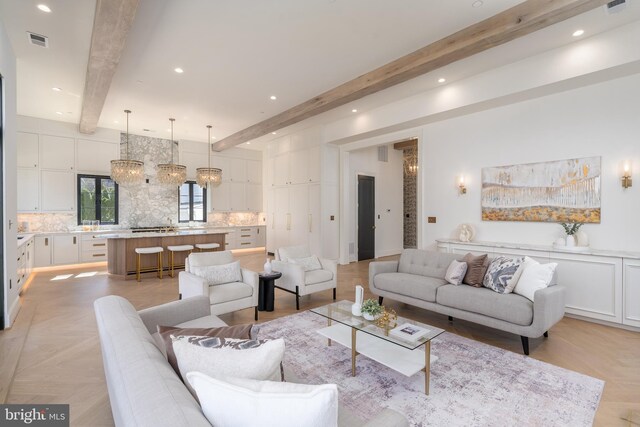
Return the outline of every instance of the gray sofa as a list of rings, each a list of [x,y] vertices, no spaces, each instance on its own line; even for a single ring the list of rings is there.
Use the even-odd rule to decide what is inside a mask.
[[[200,407],[167,361],[152,336],[156,331],[157,325],[191,327],[205,327],[226,326],[223,321],[211,314],[209,297],[199,296],[169,303],[137,312],[127,300],[118,296],[106,296],[95,301],[94,306],[101,345],[106,379],[115,426],[158,427],[211,427]],[[339,426],[407,426],[407,420],[400,414],[391,410],[382,410],[372,422],[366,423],[341,405],[339,409]],[[295,383],[298,379],[287,368],[285,363],[285,379]],[[256,425],[262,425],[261,420],[256,420]]]
[[[398,261],[371,262],[369,266],[369,287],[372,293],[379,296],[380,303],[386,297],[448,316],[450,320],[457,318],[516,334],[521,336],[524,353],[529,355],[529,338],[547,337],[549,329],[564,317],[565,297],[565,288],[557,285],[555,276],[550,286],[535,293],[535,302],[516,294],[500,294],[488,288],[478,288],[466,285],[449,285],[444,278],[448,267],[452,260],[461,260],[462,255],[414,249],[405,249]]]

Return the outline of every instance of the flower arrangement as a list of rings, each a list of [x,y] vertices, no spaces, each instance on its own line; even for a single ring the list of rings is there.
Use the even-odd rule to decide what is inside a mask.
[[[572,223],[574,224],[568,223],[563,223],[559,224],[564,228],[565,233],[569,236],[572,236],[576,234],[579,230],[583,224],[584,223]]]
[[[366,299],[362,305],[361,312],[368,315],[368,317],[374,318],[383,312],[383,307],[376,300],[372,299]]]

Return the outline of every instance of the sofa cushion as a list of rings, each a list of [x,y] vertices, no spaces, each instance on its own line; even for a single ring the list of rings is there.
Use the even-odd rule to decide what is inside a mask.
[[[462,283],[477,287],[482,286],[483,280],[490,263],[490,261],[487,254],[476,256],[470,253],[469,253],[464,256],[463,261],[467,263],[468,268]]]
[[[217,265],[199,266],[191,266],[191,273],[204,279],[210,285],[216,285],[242,281],[242,274],[239,260],[231,263]]]
[[[436,302],[442,305],[495,318],[519,325],[526,326],[531,325],[533,318],[533,303],[526,298],[515,294],[500,294],[489,289],[466,286],[445,285],[438,288]]]
[[[243,282],[233,282],[224,284],[209,286],[209,296],[212,304],[216,304],[222,301],[226,302],[253,296],[253,287]]]
[[[483,281],[483,286],[499,293],[512,293],[512,288],[509,287],[509,282],[512,280],[520,266],[524,263],[525,257],[510,257],[500,256],[493,259],[486,272]]]
[[[333,273],[327,270],[315,270],[311,271],[307,271],[305,274],[305,285],[309,285],[321,283],[329,281],[333,279]]]
[[[451,261],[460,258],[456,254],[452,254],[440,252],[414,249],[405,249],[402,253],[399,261],[398,272],[423,276],[434,277],[443,279]]]
[[[444,279],[419,275],[402,273],[383,273],[374,276],[374,284],[376,288],[406,296],[432,302],[436,302],[436,290],[447,283]]]

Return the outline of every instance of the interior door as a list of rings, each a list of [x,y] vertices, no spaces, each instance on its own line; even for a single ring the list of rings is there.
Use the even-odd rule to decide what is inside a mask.
[[[371,259],[375,258],[375,177],[360,175],[358,177],[358,261],[363,260]]]

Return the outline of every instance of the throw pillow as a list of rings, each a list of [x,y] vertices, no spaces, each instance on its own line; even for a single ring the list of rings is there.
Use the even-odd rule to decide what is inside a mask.
[[[257,333],[258,327],[254,328],[253,325],[237,325],[232,326],[209,328],[184,328],[165,326],[157,326],[158,333],[162,341],[166,356],[169,363],[180,377],[181,376],[173,346],[171,336],[199,336],[244,339],[257,339]]]
[[[445,276],[445,280],[449,283],[454,285],[458,285],[462,284],[462,282],[467,270],[467,263],[458,261],[454,259],[449,266],[446,272]]]
[[[222,379],[212,378],[200,372],[189,372],[187,376],[188,381],[195,390],[206,418],[213,426],[247,426],[261,424],[283,427],[307,426],[312,427],[334,427],[338,425],[338,392],[336,384],[311,385],[281,382],[259,381],[226,377]]]
[[[468,252],[462,260],[467,263],[467,270],[462,283],[476,287],[481,287],[485,273],[489,265],[488,255],[475,256]]]
[[[512,279],[521,264],[522,264],[526,258],[522,257],[514,258],[501,256],[494,259],[487,270],[483,280],[483,286],[493,290],[499,293],[510,293],[511,290],[507,291],[508,281]]]
[[[552,281],[557,263],[540,264],[536,262],[528,264],[522,273],[517,283],[513,292],[534,301],[534,296],[536,291],[548,287]]]
[[[190,269],[192,273],[197,276],[205,279],[209,286],[234,282],[242,282],[242,274],[239,261],[226,264],[205,266],[195,266]]]
[[[533,264],[537,264],[538,262],[531,258],[525,255],[523,262],[519,266],[513,275],[511,279],[509,279],[505,288],[505,293],[512,293],[523,271],[526,269],[527,265]]]
[[[246,340],[229,338],[190,336],[172,336],[173,347],[181,375],[185,379],[188,372],[197,371],[213,377],[229,376],[248,379],[281,381],[282,377],[281,363],[284,356],[285,344],[283,339],[267,340]],[[187,380],[187,388],[195,395]]]
[[[312,255],[312,256],[301,258],[289,258],[287,262],[303,266],[304,272],[308,271],[319,270],[323,268],[317,256]]]

